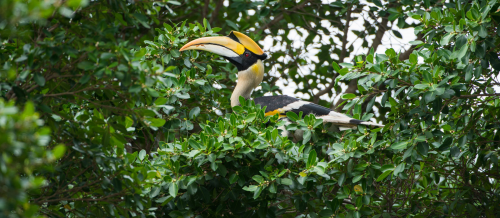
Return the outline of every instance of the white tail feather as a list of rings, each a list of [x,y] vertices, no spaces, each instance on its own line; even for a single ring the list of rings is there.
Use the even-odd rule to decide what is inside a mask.
[[[360,124],[365,125],[372,126],[381,127],[385,127],[385,125],[375,123],[371,122],[363,122]]]
[[[357,126],[347,127],[340,126],[339,128],[338,126],[339,130],[339,131],[343,131],[353,129],[357,129]]]
[[[354,128],[358,125],[354,123],[351,123],[352,120],[356,120],[355,119],[347,117],[342,117],[336,116],[326,115],[324,116],[317,116],[317,118],[323,119],[323,122],[326,123],[330,123],[337,124],[340,126],[342,126],[342,128],[338,128],[342,131],[342,129],[346,128],[349,129],[356,129]],[[359,124],[364,125],[371,126],[384,127],[384,125],[379,124],[371,122],[362,122]]]

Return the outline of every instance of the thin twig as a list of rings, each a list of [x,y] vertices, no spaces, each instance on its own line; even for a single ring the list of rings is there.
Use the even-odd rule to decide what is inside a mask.
[[[342,42],[342,50],[339,58],[339,62],[343,62],[345,58],[347,51],[347,39],[351,18],[352,8],[352,4],[348,10],[346,16],[346,23],[344,27]],[[319,97],[327,93],[335,86],[336,82],[335,80],[336,76],[334,76],[331,81],[327,88],[318,92],[318,93],[313,96],[313,100],[314,104],[319,102]]]

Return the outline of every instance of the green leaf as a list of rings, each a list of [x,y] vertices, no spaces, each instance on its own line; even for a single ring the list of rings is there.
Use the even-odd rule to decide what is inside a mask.
[[[309,156],[307,162],[306,167],[309,168],[315,165],[316,161],[317,154],[315,149],[311,149],[310,153],[309,151]]]
[[[147,49],[145,48],[141,48],[141,49],[136,52],[135,51],[134,57],[139,58],[143,57],[147,52]]]
[[[379,176],[376,181],[377,182],[382,181],[384,179],[394,171],[390,170],[388,171],[386,171]]]
[[[226,24],[233,29],[238,31],[239,29],[237,25],[235,23],[228,19],[226,19]]]
[[[281,184],[284,185],[288,185],[289,186],[293,184],[293,181],[291,179],[287,178],[282,178],[281,180]]]
[[[167,99],[163,97],[160,97],[155,100],[155,105],[163,105],[167,103]]]
[[[258,186],[252,185],[248,186],[246,186],[242,188],[243,190],[252,192],[256,190],[257,190]]]
[[[189,139],[188,142],[190,146],[194,149],[201,149],[204,147],[201,145],[196,141],[192,139]]]
[[[435,100],[436,94],[436,92],[432,91],[428,92],[426,92],[424,96],[425,102],[429,103]]]
[[[402,163],[398,165],[394,171],[394,175],[397,176],[399,173],[404,171],[405,167],[406,164],[404,163]]]
[[[38,85],[43,87],[45,84],[45,79],[41,74],[37,73],[34,74],[34,79],[35,81]]]
[[[410,62],[413,64],[417,64],[418,62],[418,56],[412,53],[411,53],[409,57]]]
[[[174,197],[174,199],[177,195],[178,191],[179,188],[177,183],[175,181],[173,184],[172,182],[169,188],[169,192],[170,196]]]
[[[236,182],[237,180],[238,182],[239,176],[235,173],[231,175],[229,179],[230,184],[232,184]]]
[[[440,151],[445,151],[449,149],[451,144],[452,144],[453,140],[453,138],[452,137],[448,137],[444,139],[442,143],[438,148],[437,150]]]
[[[148,87],[147,92],[151,97],[159,97],[159,94],[155,89],[149,88]]]
[[[263,177],[259,175],[255,175],[251,178],[254,180],[259,183],[263,183],[265,181]]]
[[[189,93],[177,93],[174,95],[181,99],[189,99],[190,97]]]
[[[191,68],[192,66],[192,64],[190,60],[188,60],[190,59],[186,57],[184,60],[184,64],[187,68]]]
[[[303,139],[302,144],[306,144],[311,138],[312,134],[310,130],[308,129],[304,131],[303,134]]]
[[[460,147],[464,147],[467,141],[467,136],[463,136],[459,138],[458,142],[458,146]]]
[[[398,31],[396,30],[392,30],[392,33],[398,38],[402,39],[403,38],[402,34]],[[404,26],[404,21],[402,23]],[[398,24],[399,26],[399,22],[398,20]]]
[[[346,177],[345,173],[342,173],[339,177],[337,183],[338,181],[338,185],[341,186],[342,186],[342,185],[345,181]]]
[[[441,46],[443,46],[448,45],[448,44],[455,34],[451,33],[447,33],[441,40],[440,42]]]
[[[60,14],[64,16],[65,17],[69,18],[73,18],[74,14],[74,11],[67,7],[63,6],[64,7],[60,7],[59,10]]]
[[[200,114],[200,108],[198,107],[194,107],[189,113],[189,117],[190,119],[194,119],[196,117]]]
[[[207,65],[206,75],[210,75],[212,73],[212,69],[211,65]]]
[[[428,83],[424,83],[422,84],[418,84],[414,86],[416,89],[425,89],[429,87],[430,85]]]
[[[353,64],[349,63],[340,63],[340,65],[346,68],[352,68],[355,66]]]
[[[408,142],[406,141],[399,141],[401,142],[397,142],[391,145],[390,148],[394,150],[396,150],[405,149],[407,146]]]
[[[349,68],[343,68],[339,71],[337,72],[342,76],[346,75],[349,71]]]
[[[85,84],[90,80],[91,76],[87,74],[83,76],[82,77],[79,81],[79,83],[84,84]]]
[[[165,70],[165,72],[168,72],[173,70],[177,68],[176,66],[168,66]]]
[[[464,57],[467,52],[469,46],[470,45],[466,44],[462,46],[459,51],[457,57],[457,59],[462,59],[460,58]]]
[[[375,102],[376,96],[374,96],[368,103],[366,109],[366,113],[369,113],[372,109]]]
[[[393,21],[397,19],[400,15],[399,13],[397,14],[391,14],[388,18],[389,21]]]
[[[159,127],[163,126],[166,122],[166,120],[158,118],[147,118],[147,120],[151,122],[150,125],[154,127]]]
[[[396,56],[396,51],[395,53],[394,49],[390,48],[391,49],[387,49],[385,52],[385,53],[388,57],[392,58]]]
[[[146,155],[146,151],[143,149],[139,152],[139,156],[138,156],[140,161],[143,161]]]
[[[488,36],[488,32],[484,24],[482,26],[481,24],[478,34],[479,37],[484,38]]]
[[[421,155],[426,156],[427,156],[429,148],[429,145],[426,143],[419,143],[417,146],[417,150]]]
[[[275,193],[273,194],[277,193],[277,187],[275,183],[272,183],[269,188],[269,192],[271,193]]]
[[[259,188],[258,186],[258,189],[254,191],[254,195],[253,198],[256,199],[259,197],[264,188],[265,187],[260,186]]]
[[[460,155],[460,151],[461,152],[459,147],[455,146],[453,146],[450,150],[450,155],[453,157],[457,157]]]
[[[433,81],[432,75],[427,71],[423,72],[424,81],[427,83],[432,83]]]
[[[140,90],[141,92],[142,86],[138,85],[133,85],[129,87],[129,92],[134,93],[138,93]]]
[[[380,171],[384,172],[389,171],[391,171],[395,169],[394,165],[392,164],[387,164],[385,165],[380,168]]]
[[[355,183],[359,181],[359,179],[360,181],[363,176],[364,175],[357,175],[359,176],[355,176],[352,180],[352,183]]]
[[[177,58],[180,56],[180,52],[178,50],[174,49],[173,49],[169,51],[171,52],[170,53],[172,57]]]
[[[343,99],[352,99],[356,97],[356,95],[352,93],[346,93],[348,94],[344,94],[340,97]]]
[[[92,62],[86,61],[81,61],[83,62],[79,62],[77,65],[77,67],[81,69],[86,71],[94,68],[94,64]]]
[[[165,196],[160,198],[156,200],[155,201],[155,202],[160,203],[162,203],[167,202],[167,203],[173,199],[174,199],[173,197],[169,196]]]
[[[360,211],[354,211],[353,214],[353,218],[360,218],[361,216],[361,215]]]
[[[58,144],[60,145],[55,146],[52,151],[53,154],[55,159],[59,159],[59,158],[63,157],[66,150],[66,147],[62,144]]]
[[[339,66],[336,62],[332,62],[332,64],[331,64],[335,71],[339,72],[340,71],[340,67]]]
[[[208,28],[208,22],[206,18],[203,18],[203,26],[205,29],[206,31]]]
[[[139,23],[143,25],[144,27],[149,29],[150,27],[148,23],[149,23],[149,20],[147,16],[143,14],[136,12],[137,13],[133,13],[133,15]]]
[[[21,56],[15,59],[15,62],[21,62],[26,60],[29,58],[25,55],[21,55]]]
[[[418,45],[424,43],[422,41],[418,40],[414,41],[410,41],[409,44],[414,45]]]
[[[295,112],[289,111],[286,113],[287,118],[291,120],[293,122],[297,122],[295,121],[299,120],[299,117],[298,116]]]
[[[250,123],[255,120],[256,116],[256,115],[255,113],[251,113],[250,115],[249,113],[245,119],[246,122],[249,123]]]
[[[28,101],[25,105],[22,114],[23,117],[27,117],[31,116],[35,113],[35,109],[34,105],[32,101]],[[1,114],[0,112],[0,115],[6,114],[4,112],[3,114],[3,110]]]

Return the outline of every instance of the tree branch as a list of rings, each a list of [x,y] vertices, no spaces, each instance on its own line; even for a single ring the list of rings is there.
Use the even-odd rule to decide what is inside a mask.
[[[352,5],[351,5],[348,10],[346,16],[346,24],[343,31],[342,48],[341,54],[339,58],[339,62],[343,62],[343,61],[345,58],[347,51],[347,40],[350,23],[351,19]]]
[[[493,94],[482,94],[466,95],[462,95],[458,98],[473,98],[477,97],[492,96],[500,96],[500,93],[497,93]]]
[[[202,21],[201,23],[203,23],[203,18],[206,18],[208,14],[208,9],[210,4],[210,0],[204,0],[204,6],[202,12],[202,18],[201,22]]]
[[[382,22],[379,23],[377,32],[375,34],[375,39],[373,39],[373,41],[372,45],[368,51],[369,52],[373,47],[373,51],[376,52],[379,45],[382,44],[382,38],[383,38],[385,33],[387,30],[387,24],[389,21],[389,20],[386,15],[385,17],[382,17]]]
[[[339,62],[343,62],[345,58],[347,51],[347,37],[349,29],[349,27],[351,19],[352,6],[350,6],[347,12],[346,17],[346,23],[344,27],[343,33],[342,44],[342,50],[339,58]],[[335,80],[336,77],[335,74],[330,83],[326,89],[320,91],[316,94],[313,97],[313,102],[318,104],[319,100],[320,96],[321,96],[327,93],[334,87],[336,83]]]
[[[52,94],[45,94],[44,97],[53,97],[65,95],[72,95],[80,92],[94,90],[100,90],[111,89],[108,87],[86,87],[88,88],[83,88],[83,89],[71,92],[67,92]]]
[[[274,18],[273,20],[265,25],[254,31],[254,33],[257,33],[262,31],[274,25],[280,21],[284,18],[284,13],[288,14],[298,9],[302,9],[309,1],[310,0],[307,0],[289,10],[286,10],[282,13]]]
[[[412,45],[411,47],[399,56],[399,60],[402,61],[409,59],[410,54],[413,52],[416,46],[417,45]],[[417,40],[423,40],[422,34],[418,34],[417,36]]]
[[[382,21],[377,25],[378,27],[376,34],[375,32],[375,37],[369,50],[369,51],[373,49],[374,52],[376,52],[378,48],[381,43],[383,37],[388,28],[387,23],[388,25],[388,18],[389,17],[386,16],[382,17]],[[355,93],[357,90],[357,85],[358,79],[354,79],[350,81],[349,82],[348,86],[344,93]],[[341,111],[342,110],[338,108],[344,101],[343,99],[339,99],[335,105],[332,109],[339,111]]]
[[[209,20],[209,22],[212,26],[213,27],[214,27],[216,26],[215,22],[216,24],[218,16],[220,10],[223,5],[224,0],[220,0],[216,2],[216,5],[214,11],[213,11]]]

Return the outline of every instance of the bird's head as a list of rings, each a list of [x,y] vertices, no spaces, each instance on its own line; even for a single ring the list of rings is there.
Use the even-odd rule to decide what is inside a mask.
[[[191,50],[201,50],[211,52],[220,55],[228,60],[237,67],[240,72],[255,67],[254,65],[258,64],[262,65],[262,61],[267,58],[267,54],[260,48],[258,44],[245,34],[235,31],[233,31],[227,36],[205,37],[194,40],[188,43],[181,48],[180,51]]]
[[[191,50],[199,50],[208,51],[219,55],[227,59],[238,68],[238,82],[234,89],[231,98],[231,105],[235,106],[239,104],[239,97],[241,96],[247,99],[249,98],[254,88],[258,87],[263,80],[264,72],[264,65],[262,61],[267,58],[267,54],[259,47],[257,43],[247,36],[239,32],[233,31],[227,36],[207,37],[194,40],[188,43],[181,48],[180,51]]]

